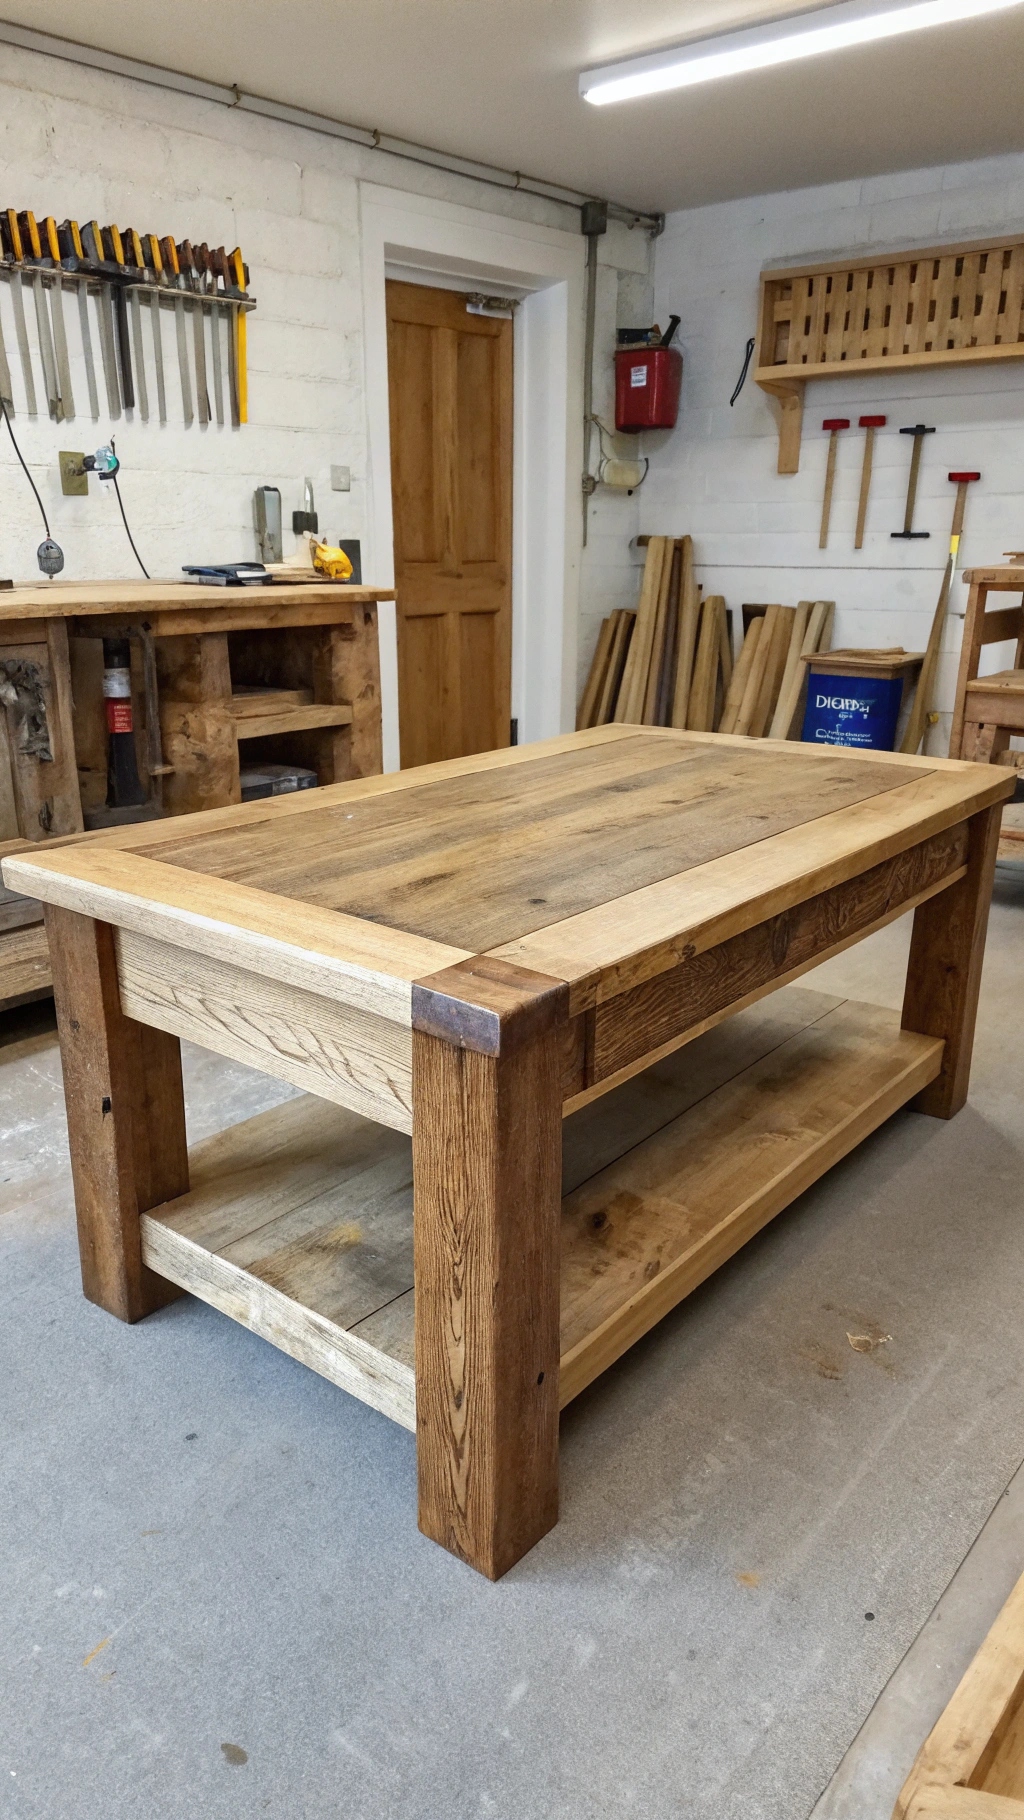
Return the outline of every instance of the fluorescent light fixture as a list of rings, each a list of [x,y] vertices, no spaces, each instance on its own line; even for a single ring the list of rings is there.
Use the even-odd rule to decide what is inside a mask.
[[[686,87],[722,77],[765,68],[919,30],[994,13],[1022,4],[1022,0],[918,0],[913,4],[896,7],[879,0],[840,0],[833,5],[584,72],[578,81],[581,96],[596,106]]]

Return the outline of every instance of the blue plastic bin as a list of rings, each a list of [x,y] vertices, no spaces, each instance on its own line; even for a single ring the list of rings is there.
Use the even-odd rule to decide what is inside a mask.
[[[839,650],[810,660],[806,705],[802,736],[805,742],[888,750],[893,749],[906,681],[921,668],[922,653]]]

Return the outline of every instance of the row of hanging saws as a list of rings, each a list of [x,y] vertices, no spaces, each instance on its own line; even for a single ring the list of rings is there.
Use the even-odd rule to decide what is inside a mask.
[[[164,363],[164,328],[172,312],[184,425],[225,423],[225,377],[230,421],[235,427],[248,420],[246,313],[256,306],[248,291],[249,273],[238,247],[232,252],[110,226],[35,218],[31,211],[0,210],[0,277],[6,278],[28,416],[40,415],[26,304],[34,309],[38,363],[49,417],[57,423],[75,417],[65,300],[75,295],[90,414],[95,421],[101,414],[93,340],[93,308],[108,416],[116,420],[129,409],[148,422],[150,401],[143,323],[148,314],[158,420],[167,423],[167,392]],[[16,412],[2,310],[0,314],[0,398],[9,415]]]

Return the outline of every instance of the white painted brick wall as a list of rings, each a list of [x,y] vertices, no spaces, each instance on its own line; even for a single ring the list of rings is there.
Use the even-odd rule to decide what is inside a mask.
[[[755,332],[759,272],[762,268],[939,242],[1024,233],[1024,154],[753,198],[672,214],[655,251],[655,317],[679,311],[685,365],[681,422],[664,440],[639,500],[644,531],[690,530],[695,539],[699,578],[730,603],[823,597],[837,600],[835,643],[924,646],[944,569],[955,490],[945,477],[950,470],[979,469],[983,478],[969,490],[962,560],[967,566],[998,562],[1004,549],[1024,547],[1024,364],[846,378],[807,385],[800,473],[778,476],[775,408],[750,380],[732,411],[728,405],[748,336]],[[894,543],[889,533],[902,527],[910,444],[898,429],[919,420],[937,426],[924,448],[915,527],[931,532],[928,542]],[[858,416],[884,412],[889,425],[876,436],[874,474],[864,548],[853,550],[863,437]],[[836,415],[852,419],[840,442],[829,548],[817,550],[827,441],[821,420]],[[931,736],[931,750],[946,751],[963,619],[950,616],[939,678],[940,724]],[[985,661],[992,670],[1012,662],[1012,648],[992,648]],[[951,605],[962,613],[967,590],[957,582]]]

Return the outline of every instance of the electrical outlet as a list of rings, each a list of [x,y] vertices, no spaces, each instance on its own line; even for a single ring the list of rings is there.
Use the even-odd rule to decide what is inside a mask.
[[[83,470],[84,454],[79,452],[60,451],[58,456],[62,493],[66,496],[88,496],[88,474]]]
[[[351,490],[351,469],[347,466],[332,465],[330,470],[332,490],[346,492]]]

